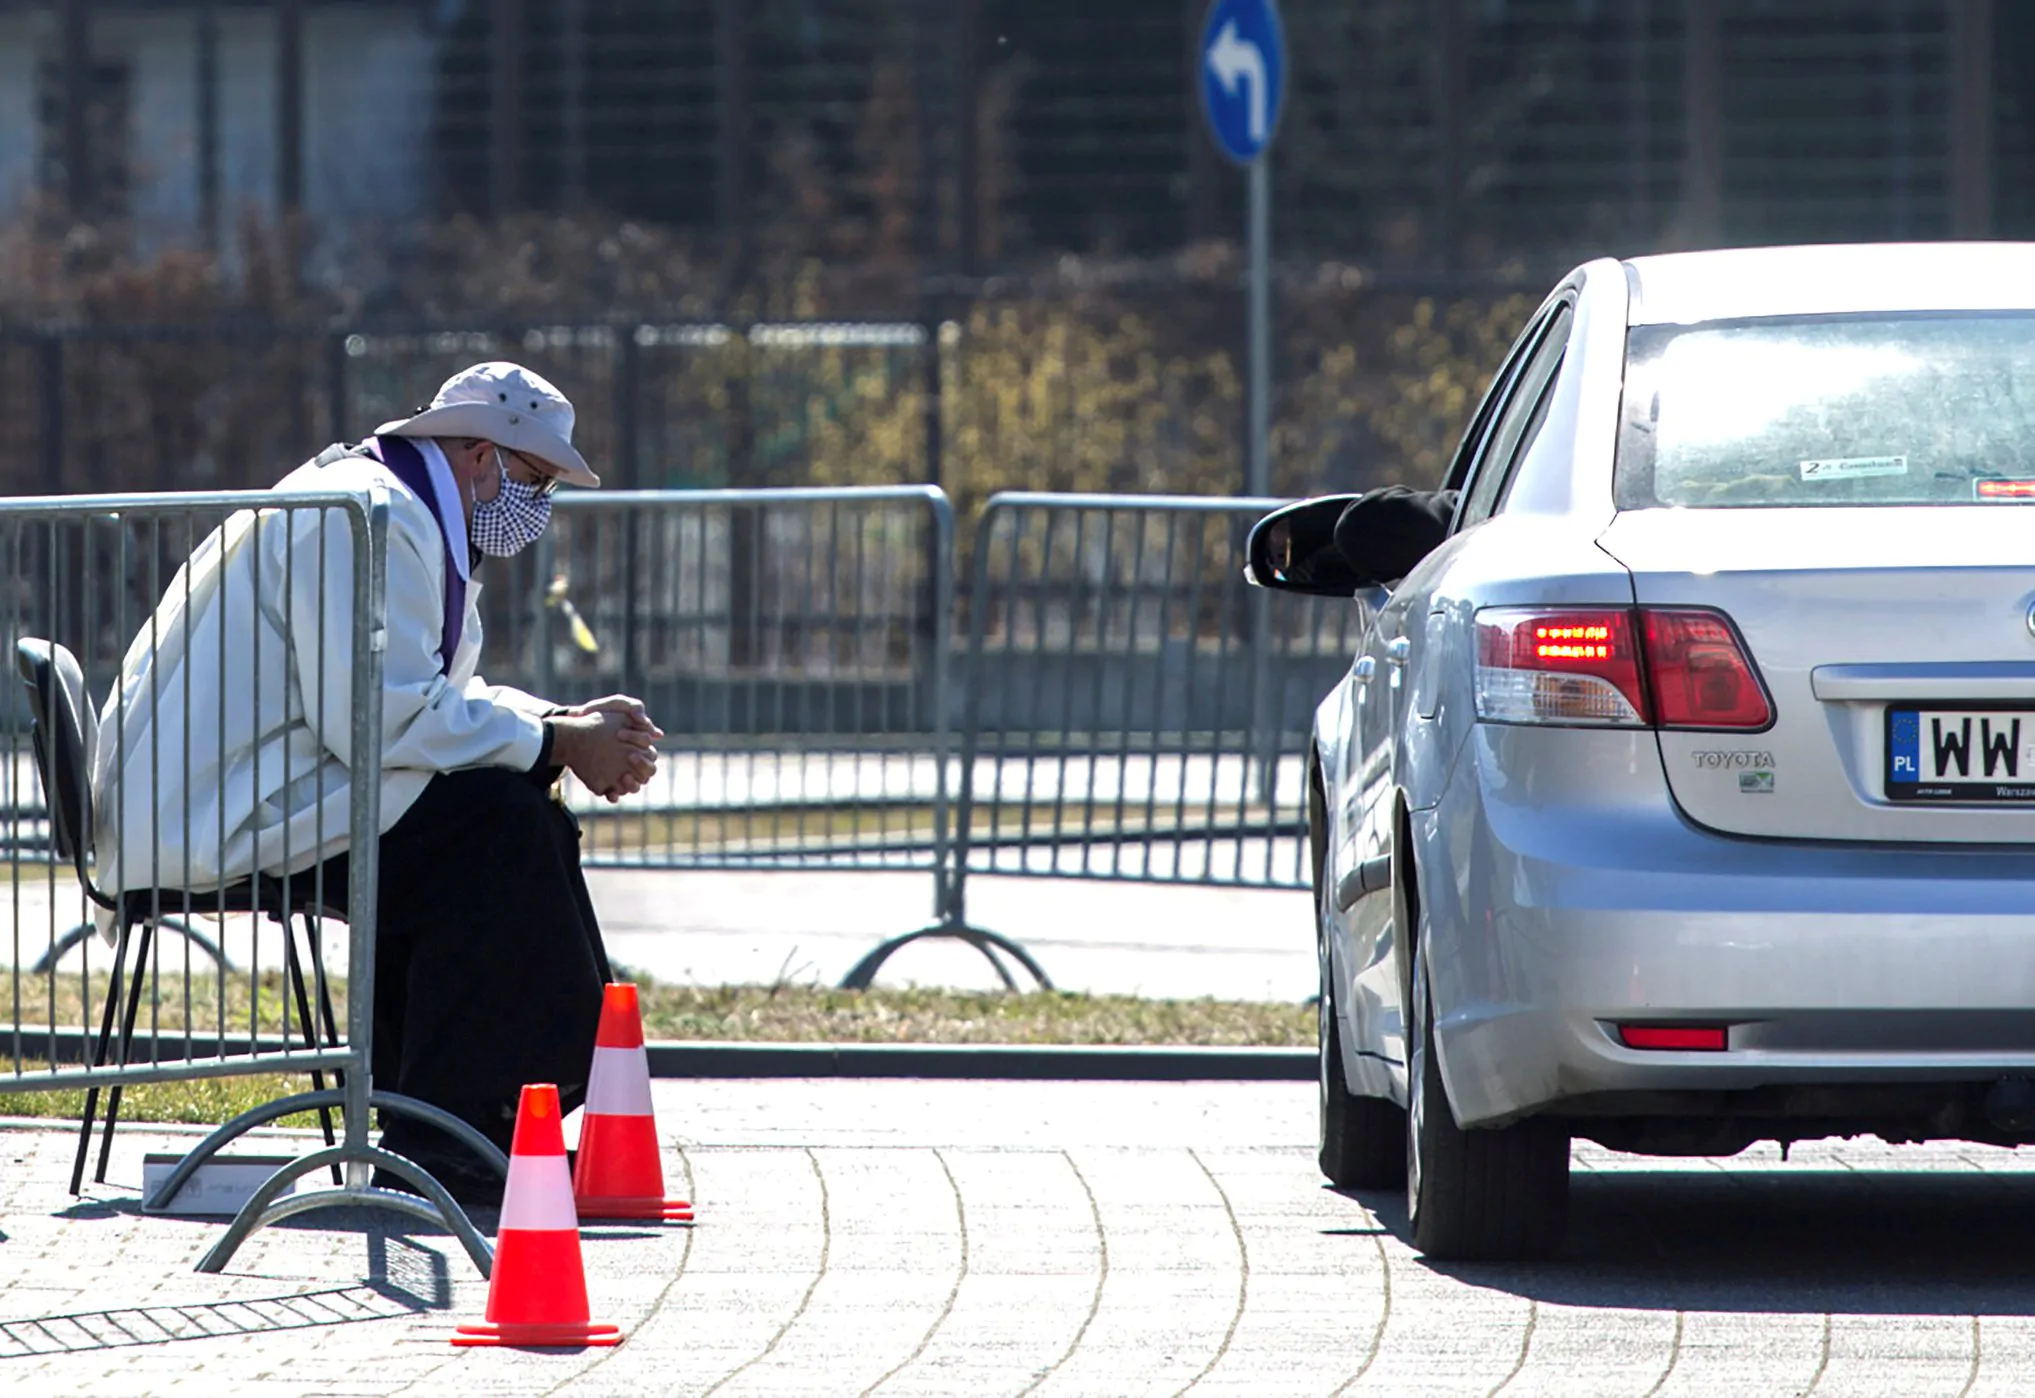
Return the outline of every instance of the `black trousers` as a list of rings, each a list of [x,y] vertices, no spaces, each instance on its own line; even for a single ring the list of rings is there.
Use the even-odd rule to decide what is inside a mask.
[[[580,866],[577,822],[548,796],[548,775],[485,767],[437,775],[411,809],[381,838],[373,1054],[374,1084],[446,1109],[508,1150],[521,1086],[535,1082],[555,1082],[567,1112],[583,1102],[609,963]],[[455,1169],[475,1165],[443,1132],[411,1118],[384,1112],[382,1145],[398,1154]],[[344,887],[345,855],[327,863],[327,887]]]

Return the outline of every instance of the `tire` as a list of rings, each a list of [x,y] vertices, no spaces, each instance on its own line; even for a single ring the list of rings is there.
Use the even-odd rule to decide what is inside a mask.
[[[1414,1011],[1406,1139],[1406,1180],[1411,1240],[1416,1250],[1436,1259],[1488,1260],[1542,1258],[1558,1247],[1564,1230],[1569,1181],[1568,1133],[1549,1121],[1530,1119],[1500,1128],[1465,1130],[1458,1126],[1447,1098],[1435,1050],[1433,1000],[1428,980],[1424,938],[1415,946],[1411,1006]]]
[[[1344,1073],[1331,965],[1324,933],[1317,932],[1320,964],[1320,993],[1318,997],[1318,1036],[1319,1166],[1324,1176],[1338,1188],[1361,1190],[1395,1188],[1403,1183],[1406,1164],[1406,1114],[1390,1100],[1349,1093]]]

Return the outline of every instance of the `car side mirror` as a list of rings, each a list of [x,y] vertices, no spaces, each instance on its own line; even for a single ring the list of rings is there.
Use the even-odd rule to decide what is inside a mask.
[[[1374,580],[1356,570],[1336,547],[1335,528],[1345,508],[1358,497],[1350,494],[1313,498],[1284,506],[1260,519],[1247,537],[1245,578],[1254,585],[1301,594],[1350,598],[1360,590],[1374,585]]]

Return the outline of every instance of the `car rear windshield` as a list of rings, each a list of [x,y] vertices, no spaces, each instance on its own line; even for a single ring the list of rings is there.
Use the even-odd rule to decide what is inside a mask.
[[[1635,328],[1630,334],[1624,416],[1614,485],[1620,508],[1909,505],[2035,502],[2035,315],[1989,313],[1760,320]]]

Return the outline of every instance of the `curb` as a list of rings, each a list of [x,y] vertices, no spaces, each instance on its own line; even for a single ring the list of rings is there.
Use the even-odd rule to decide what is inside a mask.
[[[1178,1082],[1185,1081],[1313,1081],[1317,1075],[1317,1053],[1314,1049],[1198,1046],[950,1045],[863,1043],[773,1043],[742,1041],[653,1041],[646,1045],[652,1078],[865,1078]],[[82,1029],[24,1031],[20,1045],[25,1052],[67,1063],[82,1063],[96,1035]],[[148,1062],[155,1056],[155,1040],[138,1034],[130,1047],[130,1062]],[[256,1039],[256,1054],[278,1053],[286,1047],[278,1036]],[[181,1034],[161,1040],[165,1057],[183,1054],[185,1041]],[[269,1063],[250,1062],[249,1072],[290,1071],[289,1062]],[[227,1040],[229,1049],[247,1053],[248,1040]],[[7,1075],[0,1073],[0,1091],[8,1088]]]
[[[1313,1049],[1176,1046],[951,1045],[823,1043],[805,1044],[661,1041],[646,1045],[653,1078],[810,1078],[821,1077],[1172,1082],[1206,1080],[1249,1081],[1313,1081],[1317,1074],[1317,1053]]]

